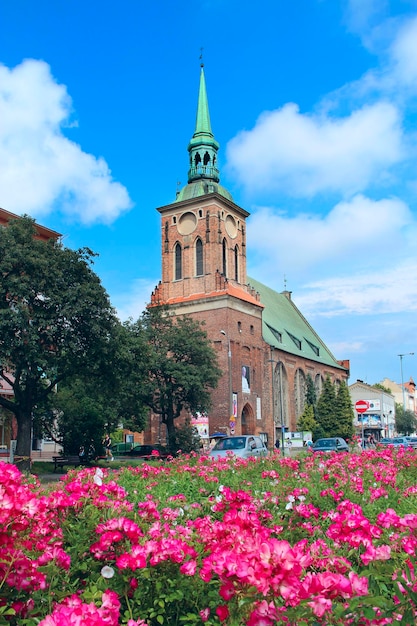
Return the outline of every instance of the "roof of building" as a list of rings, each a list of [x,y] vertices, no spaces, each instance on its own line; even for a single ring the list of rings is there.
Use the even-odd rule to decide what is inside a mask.
[[[180,190],[176,198],[176,202],[195,198],[212,193],[217,193],[229,200],[233,201],[232,195],[221,185],[213,181],[202,178],[202,179],[188,184]]]
[[[35,223],[36,234],[37,232],[36,238],[46,241],[50,239],[57,239],[61,238],[61,234],[37,223]],[[20,219],[21,216],[10,212],[4,209],[0,208],[0,226],[6,226],[11,219]]]
[[[262,317],[262,327],[263,337],[266,343],[282,351],[316,362],[346,371],[346,367],[342,366],[336,359],[293,302],[289,292],[279,293],[256,280],[248,277],[248,282],[260,295],[261,303],[265,306]]]
[[[199,90],[195,130],[188,147],[190,166],[188,173],[188,184],[178,192],[175,202],[191,199],[215,192],[233,202],[231,194],[219,183],[220,175],[218,167],[217,156],[219,145],[215,138],[211,128],[209,109],[203,64],[201,65]]]

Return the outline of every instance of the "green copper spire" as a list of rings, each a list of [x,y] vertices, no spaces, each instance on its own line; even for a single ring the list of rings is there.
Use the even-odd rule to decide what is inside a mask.
[[[200,82],[195,132],[189,144],[188,149],[190,156],[190,168],[188,174],[188,181],[189,183],[202,178],[211,180],[215,182],[219,182],[219,172],[217,168],[217,152],[220,146],[215,139],[211,129],[210,119],[203,64],[201,65]]]
[[[217,154],[219,146],[212,133],[210,119],[203,64],[201,63],[200,82],[195,131],[188,145],[189,159],[190,167],[188,173],[188,183],[182,190],[177,193],[176,202],[193,198],[205,195],[209,193],[218,193],[230,200],[233,200],[231,194],[219,184],[219,171],[217,165]]]

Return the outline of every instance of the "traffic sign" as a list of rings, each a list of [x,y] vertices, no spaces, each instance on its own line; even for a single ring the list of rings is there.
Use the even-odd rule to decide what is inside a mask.
[[[362,414],[360,413],[364,413],[368,410],[369,406],[369,402],[368,402],[364,400],[358,400],[355,404],[355,409],[357,413]]]

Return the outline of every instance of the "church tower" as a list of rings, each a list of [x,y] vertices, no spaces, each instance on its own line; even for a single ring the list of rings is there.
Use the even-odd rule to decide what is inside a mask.
[[[213,393],[213,411],[210,415],[210,431],[219,430],[240,434],[255,432],[256,421],[261,414],[258,398],[262,395],[262,377],[263,366],[261,346],[262,342],[262,306],[258,293],[247,284],[246,261],[246,221],[249,213],[234,203],[232,196],[220,183],[218,156],[219,145],[212,133],[203,64],[201,67],[195,131],[188,145],[189,162],[188,183],[178,192],[174,203],[159,208],[161,224],[162,279],[151,296],[151,305],[166,304],[178,315],[187,314],[204,323],[206,332],[218,351],[218,363],[224,374],[217,389]],[[242,377],[244,367],[250,384],[243,386]]]
[[[279,293],[246,274],[246,223],[249,213],[235,203],[230,193],[220,184],[219,145],[212,133],[204,72],[201,67],[195,130],[188,145],[188,183],[178,192],[174,202],[158,209],[161,217],[161,243],[162,277],[151,296],[151,305],[167,305],[174,314],[191,316],[202,323],[217,353],[218,364],[223,373],[218,386],[212,393],[212,407],[208,416],[209,433],[258,434],[270,448],[280,437],[284,454],[284,434],[297,435],[297,423],[305,407],[307,377],[311,375],[318,396],[328,375],[336,385],[349,377],[349,362],[337,360],[298,309],[287,291]],[[157,425],[151,426],[150,442],[158,439]]]

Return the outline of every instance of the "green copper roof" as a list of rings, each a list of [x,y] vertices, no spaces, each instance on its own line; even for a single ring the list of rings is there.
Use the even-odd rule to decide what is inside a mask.
[[[218,193],[229,200],[233,201],[231,194],[223,187],[219,183],[220,177],[217,162],[217,153],[220,146],[212,134],[209,110],[205,78],[203,65],[201,66],[199,90],[196,121],[195,131],[188,145],[189,159],[188,184],[178,193],[175,201],[179,202],[183,200],[200,197],[210,193]]]
[[[218,149],[219,145],[215,140],[211,128],[210,118],[207,94],[205,80],[203,65],[201,68],[199,93],[197,110],[196,125],[194,134],[190,142],[188,149],[190,151],[192,147],[206,144],[214,147]]]
[[[312,361],[338,368],[345,369],[340,365],[327,347],[307,321],[289,297],[275,291],[252,278],[247,277],[248,283],[259,292],[261,301],[264,306],[262,318],[262,328],[263,338],[266,343],[282,351],[308,359]]]
[[[214,181],[204,180],[200,180],[191,183],[182,188],[176,198],[176,202],[190,199],[202,196],[211,193],[217,193],[220,195],[233,202],[233,199],[230,193],[222,186]]]

